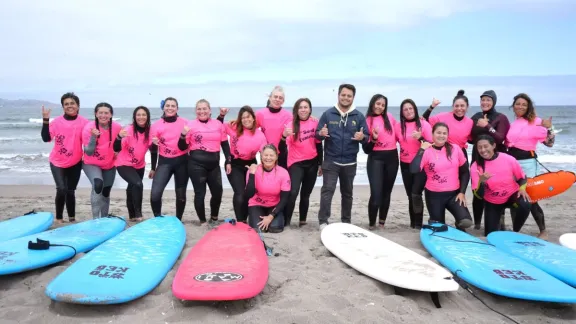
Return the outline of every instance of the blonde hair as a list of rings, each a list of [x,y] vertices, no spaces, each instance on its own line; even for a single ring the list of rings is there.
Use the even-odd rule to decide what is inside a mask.
[[[210,109],[211,109],[210,103],[205,99],[201,99],[197,101],[196,106],[197,108],[199,104],[203,103],[207,104]]]

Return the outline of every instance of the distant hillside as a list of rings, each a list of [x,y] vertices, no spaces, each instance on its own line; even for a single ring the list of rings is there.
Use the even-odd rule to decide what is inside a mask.
[[[46,101],[40,100],[31,100],[27,99],[9,100],[0,98],[0,108],[4,109],[19,108],[38,108],[44,105],[45,107],[56,108],[62,106],[58,103],[54,103]]]

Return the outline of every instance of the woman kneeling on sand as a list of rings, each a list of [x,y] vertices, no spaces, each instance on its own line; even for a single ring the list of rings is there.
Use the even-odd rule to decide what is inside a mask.
[[[282,232],[284,227],[284,219],[283,210],[290,197],[291,184],[289,174],[287,170],[278,165],[278,151],[273,144],[268,144],[261,150],[261,165],[252,164],[249,168],[249,171],[247,176],[246,197],[248,201],[249,225],[253,228],[257,228],[274,233]]]

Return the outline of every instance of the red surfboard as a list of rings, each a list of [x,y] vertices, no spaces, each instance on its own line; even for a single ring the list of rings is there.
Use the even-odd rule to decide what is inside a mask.
[[[203,236],[191,250],[179,267],[172,284],[173,295],[178,298],[184,300],[211,301],[226,301],[246,299],[256,296],[263,290],[267,282],[269,273],[269,263],[264,244],[257,232],[244,223],[223,223]]]
[[[537,202],[537,201],[553,197],[562,193],[569,189],[576,181],[576,177],[575,173],[567,171],[558,171],[554,172],[550,172],[539,175],[533,178],[528,178],[527,182],[526,191],[530,197],[532,202]]]

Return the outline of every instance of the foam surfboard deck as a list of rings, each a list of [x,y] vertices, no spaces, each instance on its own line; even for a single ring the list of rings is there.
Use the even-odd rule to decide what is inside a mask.
[[[561,245],[570,249],[576,250],[576,233],[565,233],[559,237],[559,242]]]
[[[0,242],[7,241],[24,236],[42,232],[48,229],[52,226],[54,218],[52,213],[48,212],[31,212],[8,220],[0,221]]]
[[[124,230],[126,223],[124,219],[117,217],[104,217],[102,218],[85,221],[47,231],[26,236],[0,243],[0,275],[4,275],[23,272],[47,266],[72,258],[77,253],[83,253],[91,250],[100,244],[113,237]],[[39,239],[48,241],[52,244],[64,245],[66,246],[51,246],[45,250],[33,250],[28,248],[29,241],[36,242]]]
[[[447,270],[433,261],[403,246],[367,230],[352,224],[340,223],[331,223],[321,231],[321,241],[328,250],[342,261],[354,269],[372,278],[393,286],[412,290],[428,292],[437,292],[456,291],[459,287],[458,283],[452,278],[452,274]]]
[[[244,223],[224,223],[213,229],[203,236],[190,251],[179,267],[172,284],[172,290],[175,297],[183,300],[226,301],[246,299],[251,298],[259,294],[264,288],[268,279],[269,265],[263,242],[257,232]]]
[[[548,242],[533,236],[530,236],[525,234],[507,231],[498,231],[490,233],[487,237],[487,241],[501,250],[517,257],[535,266],[562,281],[576,288],[576,251],[567,248],[560,245]]]
[[[48,297],[56,301],[78,304],[118,304],[134,300],[147,294],[160,284],[177,260],[180,255],[186,240],[186,233],[182,222],[174,216],[163,216],[152,218],[132,226],[120,234],[100,245],[74,263],[48,284],[45,292]]]
[[[432,229],[422,228],[420,234],[421,242],[433,257],[461,279],[478,288],[497,295],[513,298],[536,301],[566,303],[576,303],[576,289],[564,283],[536,267],[493,246],[469,234],[447,225],[447,231],[433,233]],[[440,227],[441,224],[433,224],[432,227]]]

